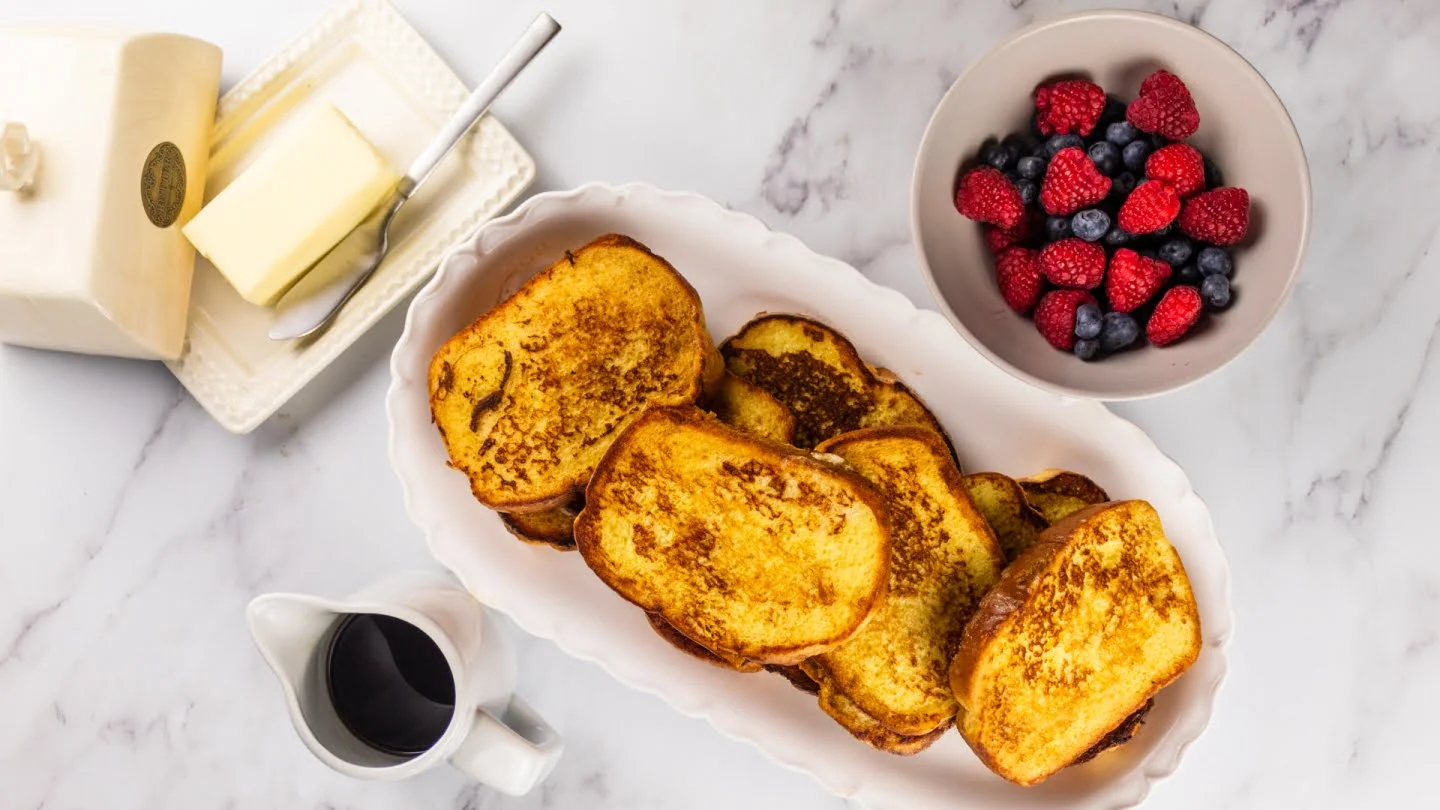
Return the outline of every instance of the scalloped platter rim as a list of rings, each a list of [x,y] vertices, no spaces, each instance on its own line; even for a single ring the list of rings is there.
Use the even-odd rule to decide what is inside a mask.
[[[783,766],[809,774],[834,793],[873,808],[1128,808],[1141,803],[1153,784],[1175,772],[1184,750],[1207,726],[1226,667],[1226,648],[1232,627],[1228,567],[1206,508],[1182,470],[1140,430],[1095,402],[1060,397],[1017,380],[984,359],[936,312],[918,309],[899,292],[874,284],[848,265],[813,253],[798,240],[698,195],[660,191],[647,185],[594,185],[537,195],[456,247],[411,304],[405,329],[392,354],[392,382],[387,395],[390,453],[408,509],[438,560],[455,573],[478,599],[506,613],[528,632],[552,640],[574,657],[595,662],[625,684],[660,697],[686,715],[704,718],[725,735],[752,743]],[[1158,696],[1151,718],[1133,742],[1033,788],[1016,788],[987,771],[954,732],[920,755],[899,758],[858,743],[781,677],[723,671],[676,652],[651,631],[641,612],[612,593],[587,570],[579,556],[521,544],[506,532],[497,516],[474,501],[464,477],[446,467],[446,452],[430,420],[426,372],[437,347],[563,252],[606,232],[626,232],[668,259],[699,290],[712,334],[721,340],[759,311],[792,311],[817,317],[843,331],[871,363],[892,369],[924,398],[948,429],[968,470],[994,469],[1017,476],[1056,466],[1086,472],[1117,497],[1146,499],[1155,505],[1190,574],[1202,617],[1204,646],[1196,665]]]

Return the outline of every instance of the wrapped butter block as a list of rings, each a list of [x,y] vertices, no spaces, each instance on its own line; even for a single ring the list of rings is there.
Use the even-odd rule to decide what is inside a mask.
[[[220,77],[221,52],[209,43],[178,35],[66,29],[35,30],[0,27],[0,126],[6,182],[0,184],[0,341],[43,348],[128,357],[174,359],[183,348],[194,255],[180,228],[200,208]]]
[[[217,195],[183,229],[184,234],[249,303],[265,306],[273,302],[371,212],[397,184],[400,174],[336,107],[326,104],[306,114]]]

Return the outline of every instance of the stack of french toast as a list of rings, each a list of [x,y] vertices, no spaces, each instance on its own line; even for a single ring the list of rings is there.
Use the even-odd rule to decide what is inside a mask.
[[[889,371],[869,365],[839,331],[800,315],[760,314],[717,347],[713,343],[698,294],[670,264],[628,236],[608,235],[570,251],[438,350],[429,371],[432,412],[454,468],[468,476],[473,492],[520,540],[578,552],[603,583],[644,611],[657,633],[683,652],[738,672],[775,672],[816,696],[821,709],[857,738],[883,751],[913,755],[954,727],[985,764],[1004,778],[1027,786],[1126,741],[1140,727],[1155,695],[1195,661],[1201,646],[1199,613],[1182,563],[1149,503],[1117,500],[1079,473],[1053,470],[1017,480],[996,472],[964,472],[945,428],[920,399]]]

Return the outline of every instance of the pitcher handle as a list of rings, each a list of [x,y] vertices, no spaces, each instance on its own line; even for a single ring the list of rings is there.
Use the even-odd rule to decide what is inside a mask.
[[[563,751],[563,739],[530,706],[518,697],[512,697],[500,719],[484,711],[477,711],[468,735],[450,760],[453,765],[483,783],[505,794],[517,796],[527,793],[551,772]]]

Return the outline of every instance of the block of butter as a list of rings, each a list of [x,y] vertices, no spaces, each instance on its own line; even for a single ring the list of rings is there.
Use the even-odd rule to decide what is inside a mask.
[[[395,186],[401,175],[337,108],[325,104],[299,119],[230,184],[222,190],[182,229],[185,236],[208,259],[247,302],[264,306],[273,304],[286,289],[368,215]]]

